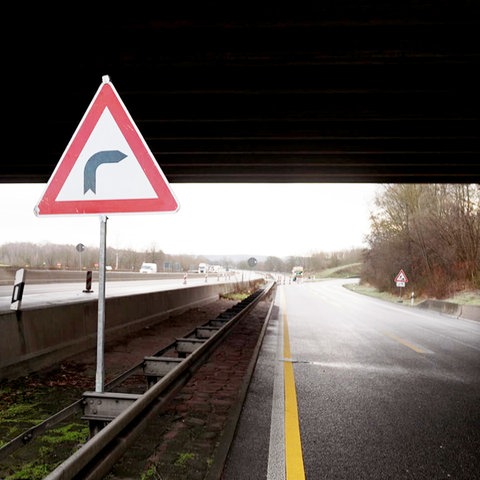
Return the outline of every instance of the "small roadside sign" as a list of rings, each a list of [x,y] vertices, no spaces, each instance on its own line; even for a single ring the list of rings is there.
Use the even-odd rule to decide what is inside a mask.
[[[405,287],[405,286],[408,281],[408,279],[403,269],[401,269],[395,278],[396,286],[399,287]]]
[[[179,206],[162,171],[110,80],[109,76],[105,75],[99,88],[52,175],[41,199],[34,209],[36,216],[90,214],[101,215],[123,213],[140,213],[173,212],[178,210]]]

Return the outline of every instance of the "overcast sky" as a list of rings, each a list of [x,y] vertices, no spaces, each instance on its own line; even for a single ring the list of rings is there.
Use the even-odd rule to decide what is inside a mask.
[[[132,249],[140,251],[156,248],[168,254],[221,255],[309,256],[313,253],[337,251],[364,246],[364,237],[369,231],[369,215],[375,193],[381,186],[372,184],[169,184],[180,206],[177,212],[146,214],[118,214],[109,216],[107,222],[107,247]],[[100,216],[79,214],[60,217],[56,215],[36,216],[33,211],[45,191],[46,184],[0,184],[0,217],[1,223],[0,244],[11,242],[25,242],[67,244],[98,247],[100,243]]]

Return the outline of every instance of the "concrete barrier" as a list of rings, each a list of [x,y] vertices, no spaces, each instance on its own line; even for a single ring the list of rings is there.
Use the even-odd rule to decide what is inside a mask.
[[[439,300],[425,300],[417,305],[417,308],[425,309],[429,309],[455,317],[468,319],[480,321],[480,306],[468,305],[462,305],[450,302],[443,301]]]
[[[461,305],[461,310],[460,317],[473,320],[480,321],[480,306],[468,305]]]
[[[68,282],[86,282],[87,270],[83,271],[79,270],[68,270],[26,269],[27,280],[29,284],[61,283]],[[160,279],[179,279],[184,277],[184,272],[160,272],[153,274],[145,274],[133,271],[106,271],[106,277],[107,281],[119,281],[145,279],[151,280]],[[15,274],[18,268],[10,267],[0,267],[0,285],[13,285]],[[97,282],[100,274],[97,270],[92,270],[92,280]],[[190,273],[191,278],[203,277],[204,276],[196,273]]]
[[[50,306],[28,309],[0,314],[0,379],[11,379],[34,372],[60,361],[70,356],[95,347],[97,342],[98,312],[98,300],[94,299],[73,304]],[[127,333],[133,332],[157,323],[177,313],[217,300],[221,294],[229,293],[241,287],[249,287],[249,281],[243,284],[235,283],[214,283],[172,290],[118,297],[105,298],[105,341],[111,341]]]

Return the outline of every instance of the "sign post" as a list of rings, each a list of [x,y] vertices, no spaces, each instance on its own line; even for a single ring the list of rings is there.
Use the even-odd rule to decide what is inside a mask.
[[[106,261],[106,244],[107,222],[108,217],[104,216],[100,216],[100,238],[99,261],[99,284],[98,307],[97,345],[97,359],[96,382],[96,392],[103,392],[104,384],[104,359],[105,315],[105,293]]]
[[[401,289],[405,287],[408,282],[408,278],[402,268],[395,278],[396,286],[400,288],[399,293],[399,298],[398,302],[401,303],[403,302],[402,297],[402,291]]]
[[[99,88],[55,169],[38,204],[33,208],[36,216],[55,215],[100,215],[99,287],[98,306],[97,358],[96,392],[103,393],[104,385],[105,288],[107,215],[127,213],[142,213],[177,212],[179,205],[162,171],[110,80],[109,76],[105,75]]]
[[[76,247],[77,252],[79,252],[79,262],[80,270],[82,270],[82,253],[85,249],[85,247],[82,243],[78,243]]]

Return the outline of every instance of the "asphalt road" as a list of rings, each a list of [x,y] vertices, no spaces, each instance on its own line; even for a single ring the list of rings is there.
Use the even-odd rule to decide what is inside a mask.
[[[480,479],[480,322],[450,317],[436,312],[420,310],[407,304],[392,304],[358,294],[342,287],[345,279],[313,283],[293,284],[277,287],[276,311],[266,335],[232,447],[229,453],[223,479],[315,480],[322,479],[460,479],[471,480]]]

